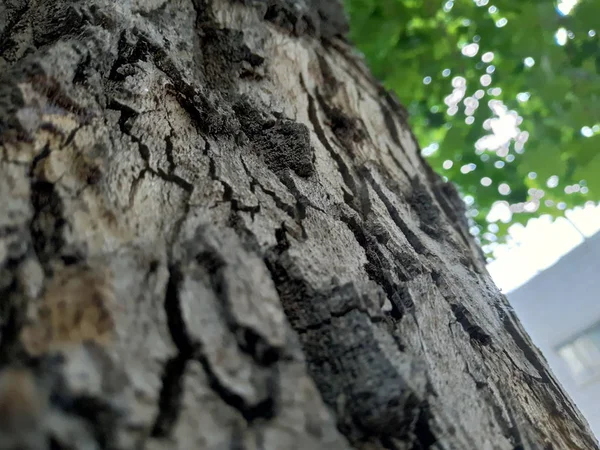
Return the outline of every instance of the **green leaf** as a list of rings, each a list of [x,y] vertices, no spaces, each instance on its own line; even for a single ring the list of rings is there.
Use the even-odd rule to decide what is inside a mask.
[[[422,148],[436,142],[441,147],[429,158],[435,169],[458,185],[460,193],[474,195],[476,210],[475,223],[484,230],[486,226],[485,217],[495,201],[504,200],[512,203],[526,201],[529,188],[545,190],[545,198],[572,208],[589,200],[600,201],[600,28],[600,1],[580,0],[569,16],[562,17],[556,11],[554,1],[529,2],[518,0],[504,0],[501,4],[478,7],[474,1],[435,2],[430,0],[345,0],[351,21],[351,37],[360,50],[364,52],[374,74],[395,92],[410,111],[410,122]],[[491,132],[482,126],[494,115],[488,105],[489,100],[500,100],[508,109],[516,111],[520,119],[519,129],[530,134],[523,150],[511,142],[511,153],[498,155],[489,150],[483,154],[475,149],[477,141]],[[449,115],[445,100],[453,92],[453,77],[464,77],[467,90],[457,104],[458,110]],[[536,214],[514,214],[513,223],[524,223],[532,217],[544,213],[557,217],[564,212],[543,202]],[[478,92],[478,107],[466,115],[464,100]],[[470,57],[461,54],[461,46],[473,43],[479,46],[476,56]],[[564,189],[583,180],[587,180],[587,193],[571,189]],[[567,38],[563,45],[557,45],[556,31],[563,28]],[[511,189],[510,195],[502,196],[498,191],[499,183],[507,183]],[[559,176],[559,185],[551,189],[545,184],[552,175]],[[498,231],[497,238],[503,241],[508,224]],[[481,179],[488,176],[493,182],[489,187],[482,186]],[[462,166],[475,163],[475,171],[461,170]],[[484,76],[492,77],[489,85],[481,86]],[[445,159],[454,162],[451,168],[443,169]],[[595,133],[591,138],[582,137],[583,126],[587,135]],[[537,179],[528,178],[531,172],[537,173]],[[445,70],[450,70],[450,76],[442,75]]]

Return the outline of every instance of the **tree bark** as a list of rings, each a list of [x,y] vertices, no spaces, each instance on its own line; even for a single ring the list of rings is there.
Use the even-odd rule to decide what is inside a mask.
[[[414,449],[599,449],[586,422],[556,380],[485,270],[485,262],[467,227],[462,204],[454,188],[440,179],[423,160],[401,105],[379,85],[345,39],[346,24],[340,3],[311,0],[126,0],[2,0],[0,14],[0,449]]]

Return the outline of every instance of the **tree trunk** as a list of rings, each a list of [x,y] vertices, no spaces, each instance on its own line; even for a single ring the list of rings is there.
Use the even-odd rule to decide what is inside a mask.
[[[584,419],[563,391],[485,270],[484,258],[468,232],[462,203],[451,185],[442,181],[423,160],[401,105],[376,82],[344,38],[346,26],[340,3],[311,0],[80,0],[3,0],[0,4],[0,186],[0,448],[5,449],[428,449],[599,449]]]

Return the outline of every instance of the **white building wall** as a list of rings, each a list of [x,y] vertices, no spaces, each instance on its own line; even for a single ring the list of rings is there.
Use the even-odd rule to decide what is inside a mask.
[[[600,374],[583,384],[575,381],[567,364],[557,352],[557,348],[582,332],[600,322],[600,233],[597,233],[558,261],[555,265],[536,276],[520,288],[508,294],[508,298],[522,323],[536,345],[540,348],[558,379],[586,417],[596,436],[600,436]]]

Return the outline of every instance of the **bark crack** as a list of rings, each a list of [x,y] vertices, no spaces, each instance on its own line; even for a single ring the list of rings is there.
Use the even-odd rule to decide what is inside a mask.
[[[399,212],[388,197],[386,196],[381,187],[374,179],[368,170],[364,170],[364,178],[368,180],[376,193],[385,206],[392,219],[399,229],[416,252],[422,255],[426,255],[429,253],[422,242],[408,226],[405,221],[401,218]]]
[[[294,209],[291,205],[287,204],[278,196],[276,192],[272,190],[267,188],[257,180],[250,170],[243,156],[241,159],[243,167],[245,171],[247,176],[251,179],[251,188],[254,189],[254,186],[259,186],[261,190],[271,197],[278,208],[283,211],[291,218],[297,221],[300,226],[300,220],[298,210]]]
[[[159,396],[158,406],[159,410],[158,414],[151,429],[151,437],[162,438],[170,436],[180,414],[184,392],[184,377],[189,358],[185,355],[180,353],[172,358],[166,363],[161,381],[162,387]]]
[[[171,134],[165,138],[167,143],[166,152],[168,162],[170,167],[168,173],[159,168],[155,169],[151,168],[149,164],[150,154],[150,149],[142,142],[140,138],[131,132],[131,125],[129,121],[134,119],[139,116],[139,113],[128,106],[115,101],[110,104],[109,108],[120,112],[119,127],[122,133],[130,137],[134,144],[136,144],[139,152],[146,165],[144,172],[149,172],[167,182],[172,183],[178,186],[187,193],[191,194],[194,188],[193,184],[179,176],[173,173],[175,165],[172,156],[172,149]],[[139,176],[137,180],[141,180]],[[132,199],[130,192],[130,200]]]
[[[13,30],[19,23],[27,13],[31,5],[30,2],[24,2],[24,6],[20,9],[15,12],[13,19],[6,24],[4,31],[0,36],[0,57],[2,57],[7,49],[10,48],[7,44],[7,40],[8,40]]]
[[[352,175],[348,166],[344,161],[341,155],[336,152],[329,142],[319,120],[316,105],[316,101],[308,90],[304,81],[301,76],[300,81],[306,93],[308,101],[308,115],[309,119],[312,124],[318,139],[328,152],[336,163],[343,180],[349,190],[353,194],[345,199],[349,206],[356,210],[361,216],[366,217],[371,208],[370,202],[364,185],[357,186],[357,178]]]
[[[475,324],[473,316],[469,310],[463,305],[452,303],[449,304],[456,319],[463,329],[470,337],[472,339],[478,342],[482,345],[487,346],[491,344],[492,340],[490,335],[483,330],[480,326]]]
[[[193,356],[196,350],[188,334],[182,314],[179,296],[179,287],[183,279],[183,275],[179,266],[174,264],[169,266],[169,277],[165,293],[164,308],[167,319],[168,328],[172,339],[179,353],[168,360],[165,365],[162,378],[162,386],[159,396],[157,416],[152,427],[152,437],[169,437],[180,414],[184,392],[183,386],[185,371],[188,362]]]

